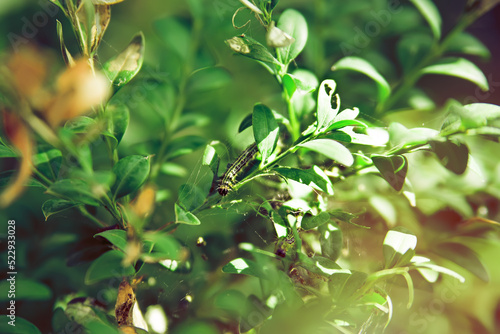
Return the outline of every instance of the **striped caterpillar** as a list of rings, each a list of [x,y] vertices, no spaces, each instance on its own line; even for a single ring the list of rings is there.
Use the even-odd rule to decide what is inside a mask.
[[[234,184],[236,177],[241,170],[251,161],[254,156],[258,151],[257,145],[254,143],[244,150],[232,165],[230,165],[224,174],[218,186],[217,190],[221,196],[226,196],[232,188]]]

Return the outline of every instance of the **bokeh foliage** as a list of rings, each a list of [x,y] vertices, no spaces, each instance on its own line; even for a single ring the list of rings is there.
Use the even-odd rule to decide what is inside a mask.
[[[40,2],[7,0],[0,4],[1,29],[8,38],[1,41],[0,104],[4,115],[0,146],[2,194],[2,231],[9,219],[16,219],[17,316],[15,333],[74,333],[165,332],[161,324],[168,325],[168,333],[400,333],[498,333],[500,273],[495,262],[500,246],[498,227],[500,197],[497,159],[500,111],[494,98],[496,72],[483,71],[498,58],[474,33],[474,26],[491,18],[494,0],[452,2],[424,0],[400,1],[317,1],[230,0],[170,2],[45,0]],[[2,251],[8,249],[7,233],[1,231]],[[2,301],[8,301],[5,281],[1,281]],[[1,333],[14,330],[1,322]],[[229,193],[219,190],[224,183]],[[0,266],[7,272],[6,260]]]

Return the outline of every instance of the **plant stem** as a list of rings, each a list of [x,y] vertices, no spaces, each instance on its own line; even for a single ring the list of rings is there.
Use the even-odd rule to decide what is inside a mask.
[[[87,209],[82,206],[78,206],[78,208],[81,214],[90,220],[94,223],[99,227],[101,228],[106,227],[106,225],[100,221],[91,214],[89,213]]]

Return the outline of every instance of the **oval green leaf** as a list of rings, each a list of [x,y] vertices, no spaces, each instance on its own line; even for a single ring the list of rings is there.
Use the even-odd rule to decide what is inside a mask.
[[[109,60],[103,65],[103,69],[106,75],[111,82],[115,89],[118,89],[126,84],[138,73],[142,66],[144,55],[144,34],[141,32],[134,36],[128,46],[121,53]]]
[[[477,85],[484,91],[488,91],[489,87],[488,80],[482,71],[474,64],[468,60],[463,58],[449,57],[451,58],[445,58],[440,60],[434,64],[424,68],[420,72],[421,75],[430,74],[437,74],[458,77],[469,81]]]
[[[432,248],[435,253],[450,260],[454,262],[460,266],[466,269],[485,282],[489,282],[489,275],[484,266],[481,262],[476,252],[475,252],[464,244],[453,242],[445,242],[439,244],[435,247]]]
[[[330,195],[333,195],[333,186],[330,179],[328,177],[318,166],[313,166],[312,168],[303,170],[303,169],[292,168],[288,167],[279,167],[272,169],[284,177],[301,183],[322,191]]]
[[[44,284],[34,280],[26,278],[16,277],[14,282],[15,284],[15,300],[26,300],[35,301],[49,300],[52,296],[52,291]],[[7,279],[5,279],[0,282],[0,301],[7,302],[12,299],[8,297],[10,287],[11,281],[6,280],[11,276],[7,275]]]
[[[324,155],[333,160],[343,165],[348,167],[352,165],[354,161],[353,155],[351,153],[347,148],[338,142],[334,140],[328,139],[317,139],[301,144],[297,145],[297,146],[306,148],[314,151]]]
[[[276,26],[295,40],[295,41],[288,46],[276,49],[279,56],[279,58],[283,64],[287,65],[298,56],[303,49],[307,41],[308,35],[308,30],[307,23],[303,15],[299,12],[293,9],[286,9],[281,15]]]
[[[51,185],[47,191],[47,193],[56,196],[61,197],[73,202],[87,204],[87,205],[98,206],[100,203],[99,198],[99,194],[93,193],[91,188],[88,183],[81,179],[64,179],[56,182]]]
[[[391,230],[387,233],[383,243],[383,251],[385,262],[385,268],[390,268],[398,266],[404,266],[409,263],[415,254],[415,250],[417,243],[417,238],[412,232],[405,228],[401,227],[397,227]]]
[[[455,53],[459,53],[481,57],[483,60],[487,60],[491,58],[491,54],[488,48],[478,39],[472,35],[466,32],[462,32],[459,34],[452,36],[447,44],[447,52]]]
[[[105,112],[111,119],[109,132],[116,138],[118,144],[121,140],[129,124],[130,115],[129,108],[125,104],[122,103],[118,104],[107,104]]]
[[[273,152],[275,150],[279,135],[279,127],[272,111],[266,106],[262,104],[256,104],[253,111],[252,118],[253,129],[255,141],[262,156],[262,160],[264,163]]]
[[[402,156],[393,156],[389,157],[379,156],[373,156],[372,159],[373,163],[380,172],[382,176],[396,191],[400,191],[404,184],[407,175],[408,165],[406,157]]]
[[[60,199],[49,199],[42,204],[42,211],[46,220],[52,215],[66,210],[76,206],[79,204],[74,202]]]
[[[333,121],[337,115],[339,110],[340,106],[338,95],[334,94],[336,88],[336,84],[334,80],[328,79],[323,81],[320,85],[318,94],[317,107],[317,132],[321,131],[324,128],[329,126]]]
[[[441,164],[446,168],[455,174],[460,175],[464,173],[467,168],[469,156],[469,150],[467,145],[463,143],[457,142],[448,141],[444,142],[436,141],[430,141],[429,143],[433,152],[436,154]]]
[[[301,223],[301,227],[305,230],[309,230],[320,226],[326,223],[330,220],[330,216],[326,211],[325,213],[324,211],[319,213],[319,214],[315,216],[309,213],[306,213],[302,219]]]
[[[94,235],[94,238],[99,236],[104,238],[109,241],[109,242],[120,250],[124,252],[125,252],[127,245],[127,233],[125,230],[115,229],[111,229],[113,230],[108,230]]]
[[[85,284],[92,284],[104,279],[114,277],[121,279],[124,276],[129,276],[135,274],[134,268],[130,265],[123,267],[122,262],[125,256],[124,252],[117,250],[110,250],[102,255],[92,262],[85,275]]]
[[[117,162],[113,168],[113,172],[116,176],[116,180],[111,189],[114,198],[118,198],[126,195],[138,190],[148,177],[150,169],[150,158],[136,155],[132,155],[121,159]]]
[[[421,13],[428,23],[431,29],[435,39],[438,40],[441,38],[441,27],[442,21],[441,16],[435,4],[430,0],[410,0]]]
[[[45,146],[41,145],[38,149],[38,153],[32,156],[32,162],[38,171],[50,180],[53,181],[57,180],[57,179],[62,162],[62,152],[59,150],[49,146]]]
[[[236,274],[242,274],[256,277],[261,278],[265,278],[267,277],[263,271],[261,266],[254,261],[242,258],[238,258],[231,261],[222,268],[223,273]]]
[[[15,326],[10,325],[8,322],[12,320],[6,316],[8,315],[3,314],[2,316],[4,320],[0,322],[0,333],[21,334],[41,334],[41,331],[33,324],[27,320],[23,318],[16,315],[15,320]]]
[[[364,74],[372,79],[376,82],[378,89],[378,99],[379,103],[384,101],[388,98],[391,93],[391,89],[389,84],[386,80],[370,63],[363,59],[358,57],[347,57],[343,58],[333,65],[332,69],[333,71],[340,70],[350,70],[358,72]]]

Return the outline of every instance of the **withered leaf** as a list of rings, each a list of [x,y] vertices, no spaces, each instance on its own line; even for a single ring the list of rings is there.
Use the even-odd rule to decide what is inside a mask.
[[[136,302],[136,297],[132,287],[125,279],[120,283],[119,287],[117,299],[115,306],[115,314],[118,326],[133,326],[133,309]]]

